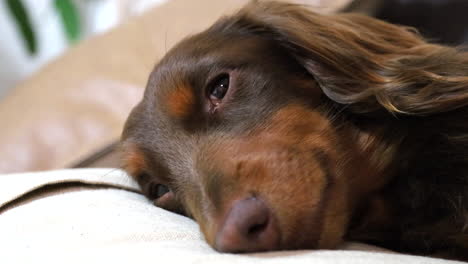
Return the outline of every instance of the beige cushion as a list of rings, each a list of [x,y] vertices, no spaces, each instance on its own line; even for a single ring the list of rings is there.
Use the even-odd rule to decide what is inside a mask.
[[[100,169],[82,169],[80,170],[66,170],[36,173],[0,175],[0,227],[1,263],[211,263],[215,264],[230,263],[259,263],[272,264],[303,263],[326,264],[338,263],[355,264],[440,264],[459,263],[438,259],[398,254],[367,245],[352,243],[343,244],[339,250],[317,250],[286,251],[251,254],[220,254],[209,247],[202,237],[197,224],[190,219],[169,212],[156,207],[141,195],[132,191],[137,189],[136,184],[120,170]],[[63,183],[88,185],[79,191],[63,192],[63,188],[55,188],[55,193],[47,196],[37,197],[37,190],[45,186],[59,186]],[[22,205],[3,210],[6,203],[26,195],[30,200]]]

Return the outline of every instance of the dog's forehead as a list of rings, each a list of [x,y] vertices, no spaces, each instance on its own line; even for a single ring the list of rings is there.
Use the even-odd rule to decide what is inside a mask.
[[[273,40],[257,34],[249,34],[235,31],[229,32],[219,31],[205,31],[190,37],[182,41],[171,50],[167,55],[172,57],[175,53],[181,56],[179,58],[183,57],[199,59],[209,56],[216,56],[220,59],[227,59],[231,61],[237,61],[246,59],[251,60],[268,52],[267,47],[273,44]]]
[[[167,81],[174,81],[175,78],[179,79],[190,78],[201,78],[207,74],[207,72],[216,68],[236,68],[248,64],[259,63],[273,56],[277,53],[278,48],[273,40],[261,36],[250,34],[216,32],[206,31],[190,37],[182,41],[169,51],[155,68],[152,73],[151,77],[157,83],[162,84]],[[166,78],[169,76],[173,77],[172,79]]]

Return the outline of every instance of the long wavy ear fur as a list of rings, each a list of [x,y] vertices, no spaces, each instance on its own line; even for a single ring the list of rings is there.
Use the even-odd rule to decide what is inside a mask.
[[[269,1],[254,1],[241,10],[237,15],[238,21],[247,26],[249,30],[261,34],[268,34],[289,50],[304,67],[312,74],[328,97],[338,103],[348,105],[350,110],[356,113],[370,113],[385,109],[394,114],[428,115],[454,110],[468,105],[468,53],[457,49],[428,43],[412,29],[391,24],[358,14],[336,14],[328,15],[315,13],[303,6]]]

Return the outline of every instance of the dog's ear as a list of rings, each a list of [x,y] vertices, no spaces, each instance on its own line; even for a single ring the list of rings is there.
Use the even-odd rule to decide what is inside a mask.
[[[453,110],[468,105],[468,54],[451,47],[445,47],[428,43],[413,29],[394,25],[362,15],[354,14],[318,14],[303,6],[270,1],[253,1],[238,13],[237,19],[252,32],[273,38],[289,51],[314,77],[326,95],[335,102],[346,105],[355,113],[370,113],[384,109],[394,114],[405,114],[426,115]]]

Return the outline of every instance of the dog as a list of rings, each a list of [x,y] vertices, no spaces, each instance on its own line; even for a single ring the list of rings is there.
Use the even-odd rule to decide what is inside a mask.
[[[170,50],[151,73],[142,101],[133,109],[126,123],[122,137],[123,167],[140,185],[143,193],[157,206],[192,218],[197,221],[207,242],[217,251],[236,253],[301,249],[333,249],[346,240],[365,242],[400,252],[468,260],[468,54],[460,49],[427,43],[415,30],[356,14],[318,14],[301,5],[269,1],[253,1],[231,16],[223,17],[205,31],[187,38]]]

